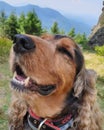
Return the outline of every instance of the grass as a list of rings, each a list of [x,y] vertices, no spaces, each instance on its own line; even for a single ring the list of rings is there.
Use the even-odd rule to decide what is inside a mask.
[[[9,66],[7,62],[0,64],[0,130],[7,130],[7,127],[8,123],[7,118],[8,108],[10,100],[10,90],[8,86],[9,86],[10,77],[12,77],[10,75]]]
[[[100,56],[93,52],[85,51],[84,50],[85,63],[87,68],[90,69],[94,69],[97,73],[98,77],[96,86],[98,93],[98,99],[101,99],[99,101],[102,109],[104,112],[104,56]]]
[[[9,68],[8,61],[4,61],[6,62],[0,62],[0,130],[8,130],[7,125],[8,125],[7,116],[8,107],[10,102],[10,93],[9,84],[11,76],[11,74]],[[98,91],[98,95],[99,101],[101,105],[102,110],[104,111],[104,58],[103,56],[99,56],[92,52],[86,51],[84,51],[85,61],[87,69],[88,68],[93,69],[97,72],[98,76],[98,78],[96,86]]]
[[[85,51],[84,54],[85,57],[85,61],[87,68],[91,68],[95,70],[97,72],[98,76],[103,77],[104,77],[104,56],[100,56],[94,53],[95,52],[90,53],[92,52],[89,53],[89,51]]]
[[[6,38],[1,38],[0,36],[0,63],[6,61],[4,60],[8,58],[6,57],[10,54],[9,53],[12,43],[12,41]]]

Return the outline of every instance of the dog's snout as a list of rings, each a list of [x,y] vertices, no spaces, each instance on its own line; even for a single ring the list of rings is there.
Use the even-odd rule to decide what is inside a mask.
[[[16,34],[18,35],[15,35],[13,43],[14,43],[14,51],[17,53],[22,53],[29,52],[29,51],[34,49],[35,48],[35,44],[30,37],[25,35],[20,34]]]

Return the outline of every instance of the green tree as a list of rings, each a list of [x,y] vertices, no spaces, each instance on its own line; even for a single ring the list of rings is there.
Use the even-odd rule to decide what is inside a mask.
[[[14,35],[18,33],[17,29],[18,31],[18,26],[17,17],[15,13],[13,11],[8,18],[6,23],[7,25],[6,33],[10,39],[13,39]]]
[[[51,33],[54,34],[59,34],[60,33],[59,29],[58,24],[57,22],[54,22],[51,28]]]
[[[75,32],[75,28],[72,28],[68,34],[68,36],[72,37],[73,39],[76,35]]]
[[[21,33],[25,33],[26,23],[26,18],[24,13],[21,13],[20,17],[18,19],[18,26],[19,24],[18,32]]]
[[[85,33],[81,34],[80,33],[76,35],[75,38],[74,38],[77,43],[82,44],[82,45],[87,43],[88,40]]]
[[[65,35],[65,31],[62,29],[61,31],[60,29],[60,34]]]
[[[84,43],[87,43],[88,41],[88,39],[85,33],[83,33],[82,36]]]
[[[87,46],[88,39],[85,33],[81,34],[79,34],[81,33],[77,34],[74,38],[75,41],[79,44],[85,49],[89,49],[88,44]]]
[[[43,34],[48,33],[48,29],[47,28],[43,28],[42,34],[43,32]]]
[[[24,32],[30,34],[41,35],[42,31],[42,27],[41,22],[38,18],[38,17],[35,12],[34,9],[32,12],[28,12],[26,18],[25,19],[26,23],[24,23],[23,29],[24,27]]]
[[[2,11],[0,13],[0,35],[1,37],[5,37],[6,35],[6,22],[7,18],[5,13],[6,12]]]

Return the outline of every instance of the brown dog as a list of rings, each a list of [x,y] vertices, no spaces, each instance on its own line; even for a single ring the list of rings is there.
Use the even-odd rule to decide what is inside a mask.
[[[93,71],[85,69],[84,59],[82,54],[79,48],[72,39],[66,36],[54,35],[56,36],[47,35],[40,37],[29,35],[23,35],[17,34],[14,40],[14,44],[11,50],[10,60],[10,64],[12,71],[14,74],[13,78],[11,82],[11,87],[13,92],[13,96],[9,114],[10,118],[10,130],[102,130],[101,125],[101,115],[99,110],[96,104],[96,91],[94,87],[96,75]]]

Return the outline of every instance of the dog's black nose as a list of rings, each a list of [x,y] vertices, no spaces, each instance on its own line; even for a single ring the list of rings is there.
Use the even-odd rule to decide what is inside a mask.
[[[18,35],[15,35],[13,43],[14,43],[14,51],[17,53],[22,53],[29,52],[29,51],[34,49],[35,48],[35,44],[32,39],[28,36],[20,34],[16,34]]]

